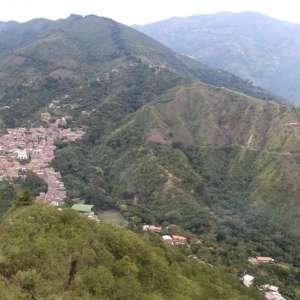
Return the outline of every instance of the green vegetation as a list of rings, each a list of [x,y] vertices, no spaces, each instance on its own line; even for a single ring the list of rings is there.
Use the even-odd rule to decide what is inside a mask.
[[[120,212],[116,211],[104,211],[106,212],[101,212],[97,213],[98,216],[102,223],[103,222],[107,222],[116,226],[125,227],[127,226],[128,222],[122,215]]]
[[[161,92],[167,82],[159,82],[164,77],[173,86],[184,80],[181,76],[189,76],[215,86],[230,88],[257,98],[271,99],[285,104],[285,100],[269,92],[254,86],[226,72],[218,71],[188,57],[177,54],[161,44],[134,30],[109,19],[92,16],[84,17],[73,15],[66,19],[55,22],[43,19],[38,19],[17,25],[0,33],[0,106],[10,106],[0,111],[0,115],[6,127],[41,125],[40,120],[40,113],[46,110],[55,117],[65,114],[69,114],[75,118],[80,117],[82,111],[89,112],[103,101],[108,105],[112,97],[124,98],[133,97],[130,112],[142,106],[149,95],[145,93],[139,103],[135,103],[141,95],[137,88],[143,89],[147,84],[147,89],[157,94]],[[140,73],[139,68],[143,65],[148,67],[153,66],[133,83],[130,76],[134,73]],[[57,105],[48,108],[51,101],[57,101]],[[149,73],[159,76],[148,77]],[[144,83],[145,78],[152,81]],[[68,94],[71,98],[63,98]],[[120,117],[116,113],[114,118]],[[129,84],[132,89],[127,89]]]
[[[100,224],[81,215],[69,208],[59,212],[56,208],[40,203],[36,203],[30,206],[21,208],[7,214],[0,223],[1,235],[0,284],[1,288],[0,295],[6,299],[52,299],[56,298],[71,299],[101,299],[105,298],[124,299],[254,299],[262,299],[260,294],[253,288],[244,287],[231,268],[217,268],[201,264],[189,259],[172,247],[166,247],[160,239],[154,234],[146,234],[141,237],[127,230],[112,226],[106,223]]]
[[[5,181],[0,183],[0,215],[4,215],[11,206],[14,199],[18,198],[22,194],[22,190],[26,189],[31,191],[34,197],[38,195],[41,192],[47,192],[48,187],[46,182],[40,178],[34,173],[32,171],[28,171],[23,175],[27,175],[25,181],[20,178],[14,179],[13,182]]]
[[[294,299],[297,292],[299,272],[299,254],[298,239],[299,215],[293,208],[298,206],[299,153],[294,152],[299,138],[298,125],[284,125],[298,119],[299,111],[291,106],[283,110],[279,104],[254,99],[240,94],[199,83],[189,82],[183,85],[172,87],[159,95],[153,95],[151,101],[133,113],[124,117],[115,125],[100,111],[90,116],[91,124],[99,124],[100,134],[96,136],[91,128],[87,131],[85,140],[58,147],[53,165],[63,176],[69,198],[79,197],[101,209],[118,208],[130,222],[129,229],[144,222],[166,226],[175,224],[181,228],[172,232],[189,237],[201,236],[205,246],[198,252],[199,248],[192,248],[190,252],[185,250],[184,254],[197,255],[205,262],[233,267],[241,277],[245,269],[257,278],[258,283],[270,282],[279,287],[287,299]],[[288,281],[280,267],[252,266],[248,261],[248,256],[272,256],[278,264],[286,264],[293,272]],[[109,102],[125,105],[118,98]],[[272,132],[271,138],[266,132]]]
[[[222,12],[212,15],[198,15],[185,18],[178,18],[174,17],[167,20],[140,26],[135,24],[133,27],[157,40],[176,51],[193,57],[215,68],[214,73],[220,72],[220,68],[236,75],[231,78],[231,89],[238,90],[248,94],[246,90],[254,85],[260,86],[277,94],[299,105],[299,72],[298,68],[299,60],[298,45],[295,39],[299,37],[299,29],[298,24],[283,22],[259,13],[251,12],[236,13],[226,12]],[[241,80],[237,76],[245,80],[243,89],[237,88]],[[269,99],[268,95],[260,97],[256,95],[249,95],[259,98]],[[201,79],[201,81],[212,84],[212,82]],[[208,76],[214,77],[210,72]]]
[[[23,188],[31,190],[34,197],[48,187],[35,174],[28,173],[25,182],[20,179],[0,184],[0,206],[2,214],[11,206],[12,200],[20,198],[2,221],[1,234],[0,271],[7,295],[12,297],[54,299],[60,296],[64,299],[135,299],[253,299],[261,299],[256,288],[245,289],[238,279],[246,271],[254,276],[257,284],[275,284],[288,300],[295,299],[299,293],[299,204],[300,132],[297,124],[300,120],[300,110],[295,107],[253,98],[253,96],[281,101],[273,95],[227,73],[215,71],[187,57],[182,57],[142,34],[111,20],[94,16],[74,16],[49,24],[42,20],[36,20],[36,34],[30,41],[10,42],[9,51],[0,53],[0,103],[7,108],[0,110],[1,130],[13,126],[49,126],[49,121],[41,121],[40,114],[44,112],[51,114],[51,121],[67,115],[72,117],[65,127],[81,127],[85,132],[84,138],[75,142],[55,141],[56,153],[51,165],[60,172],[67,191],[67,205],[71,206],[80,199],[95,206],[96,211],[120,211],[128,222],[127,230],[107,224],[98,224],[69,209],[58,211],[53,207],[31,202],[28,195],[20,195]],[[141,232],[141,223],[163,226],[165,234],[179,234],[187,237],[189,242],[194,237],[203,238],[204,244],[175,248],[163,246],[160,236]],[[272,266],[250,265],[248,256],[273,256],[276,263]],[[233,87],[242,92],[246,85],[248,95],[232,91],[224,87]],[[207,264],[198,263],[195,259],[187,259],[188,255],[196,256]],[[120,223],[119,218],[110,216],[107,221]],[[196,81],[195,77],[204,79],[215,86]]]

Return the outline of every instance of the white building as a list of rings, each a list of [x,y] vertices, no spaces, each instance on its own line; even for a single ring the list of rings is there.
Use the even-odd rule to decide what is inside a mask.
[[[27,152],[27,150],[26,149],[22,150],[18,149],[18,159],[28,159],[29,158]]]
[[[243,280],[243,284],[248,287],[249,287],[253,284],[254,280],[254,277],[250,275],[246,274],[245,276],[244,274]]]

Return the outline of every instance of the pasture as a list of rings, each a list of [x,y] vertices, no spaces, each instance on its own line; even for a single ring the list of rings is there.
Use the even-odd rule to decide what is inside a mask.
[[[98,216],[102,223],[103,222],[107,222],[112,224],[116,226],[122,227],[126,227],[128,223],[128,221],[124,218],[120,212],[116,211],[102,211],[98,213]]]

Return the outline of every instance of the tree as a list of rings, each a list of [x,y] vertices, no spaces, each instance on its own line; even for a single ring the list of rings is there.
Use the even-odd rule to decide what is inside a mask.
[[[33,203],[32,194],[29,190],[25,189],[22,194],[22,195],[19,196],[15,203],[18,207],[23,206],[27,206],[32,204]]]

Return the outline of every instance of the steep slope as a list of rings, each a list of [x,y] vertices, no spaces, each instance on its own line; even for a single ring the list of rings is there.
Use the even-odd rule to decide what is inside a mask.
[[[263,284],[268,281],[281,286],[281,290],[286,294],[295,295],[297,285],[294,280],[298,276],[299,260],[299,250],[298,245],[299,229],[299,124],[300,112],[298,108],[281,105],[277,103],[255,99],[226,89],[218,88],[190,80],[180,81],[170,70],[156,74],[146,66],[129,68],[127,75],[126,88],[103,101],[91,115],[78,118],[77,124],[87,127],[85,141],[68,145],[57,144],[56,158],[53,162],[54,168],[60,171],[68,191],[69,198],[80,198],[105,210],[113,207],[122,209],[124,216],[137,225],[144,222],[168,226],[175,224],[202,237],[214,249],[210,255],[202,255],[211,262],[220,261],[243,271],[247,269],[254,271],[247,261],[249,256],[272,256],[278,264],[276,271],[272,269],[256,270],[255,276],[264,273],[259,282]],[[110,79],[118,86],[118,81],[125,76],[120,72]],[[284,265],[291,270],[290,279],[285,281]],[[168,77],[164,72],[174,76],[170,82],[165,81]],[[140,79],[142,83],[139,90],[136,84]],[[144,101],[149,96],[151,101]]]
[[[5,30],[0,33],[0,53],[5,51],[14,50],[24,46],[28,43],[34,41],[40,33],[41,33],[50,26],[54,22],[49,20],[43,19],[34,19],[24,23],[20,23]]]
[[[300,144],[299,129],[300,111],[295,108],[289,108],[277,104],[251,98],[228,90],[216,88],[200,83],[192,83],[175,87],[158,96],[149,104],[144,106],[131,117],[108,134],[93,155],[103,163],[103,156],[108,163],[104,168],[114,178],[112,182],[118,182],[114,194],[119,197],[125,193],[131,195],[140,194],[139,203],[150,204],[149,208],[159,207],[161,212],[167,213],[172,207],[189,214],[195,214],[207,200],[204,181],[194,172],[199,170],[198,164],[191,163],[184,154],[193,156],[194,150],[203,158],[203,172],[209,172],[211,177],[205,184],[212,183],[214,177],[220,176],[221,168],[227,184],[231,186],[231,194],[235,191],[246,194],[254,202],[261,198],[277,206],[283,196],[285,200],[281,207],[299,206],[297,182],[300,178],[297,171],[299,167]],[[226,168],[220,161],[222,153],[227,146],[228,150],[226,161],[231,160]],[[171,187],[180,205],[176,205],[169,195],[163,193]],[[208,171],[208,164],[220,163]],[[155,204],[159,198],[164,204]],[[247,171],[241,169],[244,163],[244,168],[252,168]],[[199,176],[205,176],[200,172]]]
[[[154,69],[157,73],[164,69],[168,69],[180,75],[191,76],[213,85],[226,87],[237,90],[259,98],[271,99],[281,102],[285,102],[285,100],[236,77],[228,73],[213,69],[195,60],[175,53],[171,50],[150,38],[126,26],[105,18],[90,16],[84,17],[73,15],[64,20],[53,21],[38,19],[23,23],[5,31],[0,34],[0,105],[10,107],[0,113],[7,126],[23,125],[29,120],[38,120],[39,110],[46,106],[57,97],[72,94],[81,94],[80,99],[84,91],[86,96],[93,93],[96,84],[90,84],[101,78],[106,81],[105,76],[113,71],[114,72],[144,63]],[[82,91],[78,91],[81,86]]]
[[[177,51],[194,57],[214,67],[226,70],[242,78],[251,80],[257,85],[267,89],[299,104],[299,73],[297,68],[299,59],[299,41],[300,33],[298,24],[287,23],[256,13],[251,12],[237,13],[224,12],[211,15],[199,15],[183,18],[176,17],[155,23],[142,26],[135,25],[132,27],[145,33]]]
[[[262,299],[258,291],[244,287],[235,274],[229,275],[225,272],[190,260],[173,247],[166,247],[158,236],[146,234],[142,237],[127,230],[118,228],[105,223],[101,224],[87,218],[70,209],[58,210],[45,204],[36,203],[28,207],[23,207],[9,213],[1,222],[0,296],[4,299],[52,299],[56,298],[71,299],[159,299],[222,299]]]

